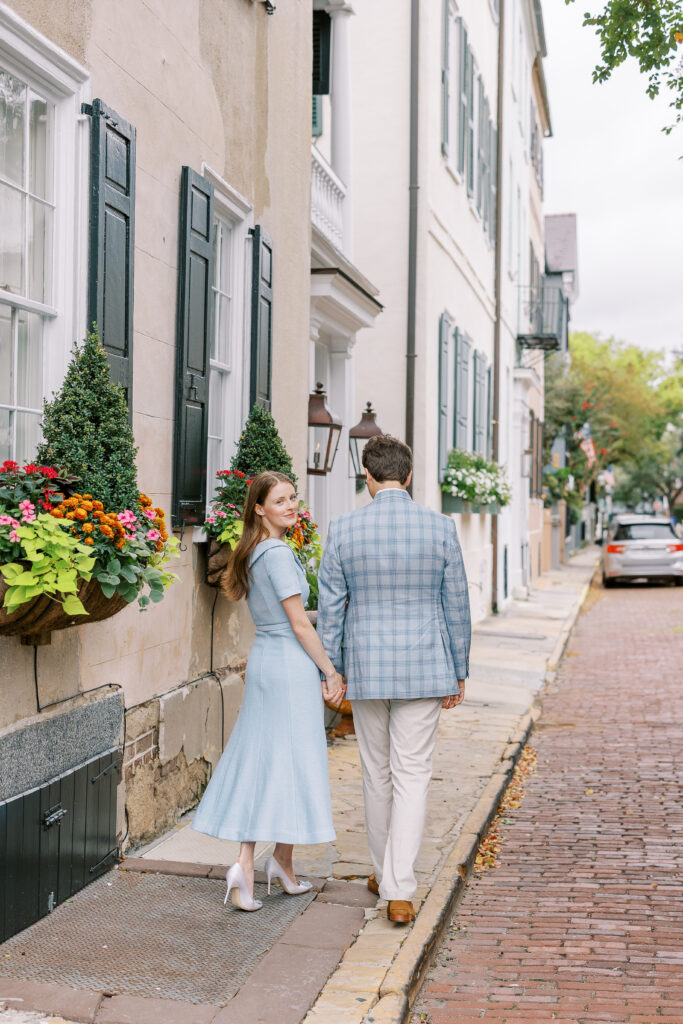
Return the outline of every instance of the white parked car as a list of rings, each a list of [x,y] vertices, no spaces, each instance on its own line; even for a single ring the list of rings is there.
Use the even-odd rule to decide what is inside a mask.
[[[603,541],[602,578],[604,587],[612,587],[621,579],[634,579],[638,578],[675,580],[677,585],[683,585],[683,541],[677,536],[670,521],[666,518],[629,514],[618,514],[610,523],[607,535]]]

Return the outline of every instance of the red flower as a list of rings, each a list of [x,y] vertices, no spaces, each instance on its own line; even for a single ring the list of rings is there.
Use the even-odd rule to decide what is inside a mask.
[[[607,455],[607,449],[605,448],[600,448],[600,450],[599,450],[601,455]]]
[[[610,422],[609,426],[611,427],[609,428],[614,428],[616,426],[614,422]]]
[[[2,470],[7,472],[16,471],[19,469],[19,465],[15,462],[10,460],[6,460],[2,465]]]
[[[38,472],[38,467],[34,464],[31,463],[23,466],[24,472],[28,474]]]
[[[589,406],[589,405],[588,401],[585,401],[582,403],[582,407],[584,410],[588,408]]]
[[[223,477],[232,475],[233,470],[219,470],[221,471],[217,471],[217,476],[219,476]]]

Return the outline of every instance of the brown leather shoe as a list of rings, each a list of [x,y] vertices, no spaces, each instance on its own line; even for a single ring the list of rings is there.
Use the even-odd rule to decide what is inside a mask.
[[[379,886],[376,877],[374,873],[369,876],[367,883],[367,887],[370,892],[375,895],[379,896]]]
[[[394,900],[388,902],[387,912],[387,916],[390,921],[398,923],[409,923],[415,919],[415,912],[411,901]]]

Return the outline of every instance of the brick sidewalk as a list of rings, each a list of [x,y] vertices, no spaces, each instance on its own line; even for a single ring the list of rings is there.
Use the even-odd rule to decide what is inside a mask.
[[[439,1024],[473,1024],[477,1022],[555,1022],[559,1024],[683,1024],[683,809],[681,805],[683,718],[683,591],[676,589],[635,586],[606,593],[595,589],[576,629],[556,683],[544,701],[541,720],[531,741],[538,751],[538,769],[528,782],[525,798],[504,827],[499,866],[471,882],[413,1009],[412,1020]]]

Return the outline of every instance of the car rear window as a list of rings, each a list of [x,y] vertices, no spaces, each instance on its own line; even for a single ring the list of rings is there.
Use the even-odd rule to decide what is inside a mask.
[[[672,537],[676,537],[675,532],[670,524],[666,523],[635,523],[633,524],[619,524],[616,529],[613,540],[617,541],[622,540],[649,540],[653,539],[662,540],[666,540]]]

